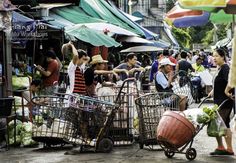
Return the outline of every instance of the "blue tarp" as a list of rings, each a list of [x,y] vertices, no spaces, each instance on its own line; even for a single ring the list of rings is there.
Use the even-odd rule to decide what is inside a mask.
[[[25,45],[26,42],[31,39],[35,37],[40,36],[39,33],[37,36],[36,31],[36,29],[43,30],[45,30],[49,28],[56,29],[60,29],[59,27],[53,26],[48,24],[44,22],[39,20],[35,20],[21,14],[14,11],[12,13],[12,41],[15,43],[20,43],[21,45]]]

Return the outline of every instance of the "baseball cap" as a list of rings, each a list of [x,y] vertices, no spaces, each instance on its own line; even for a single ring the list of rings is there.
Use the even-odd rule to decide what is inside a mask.
[[[160,66],[168,65],[175,66],[175,64],[170,61],[169,58],[163,58],[160,62]]]

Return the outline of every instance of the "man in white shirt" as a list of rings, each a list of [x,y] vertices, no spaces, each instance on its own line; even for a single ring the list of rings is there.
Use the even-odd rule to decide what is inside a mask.
[[[68,74],[70,82],[70,93],[76,93],[85,95],[86,94],[85,83],[83,74],[85,70],[84,62],[88,60],[87,55],[85,51],[80,49],[77,51],[73,44],[69,42],[67,45],[67,46],[71,47],[73,56],[73,58],[70,63],[68,67]]]

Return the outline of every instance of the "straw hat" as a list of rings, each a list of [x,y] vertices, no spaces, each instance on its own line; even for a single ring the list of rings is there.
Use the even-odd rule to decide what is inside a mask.
[[[101,63],[105,63],[109,62],[106,60],[102,60],[104,59],[100,56],[102,55],[96,55],[92,57],[92,61],[89,63],[93,65],[94,64]]]

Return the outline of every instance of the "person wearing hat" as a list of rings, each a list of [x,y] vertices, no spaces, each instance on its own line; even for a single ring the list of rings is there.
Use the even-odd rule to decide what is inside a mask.
[[[70,41],[68,44],[67,42],[68,49],[70,46],[71,50],[72,55],[73,54],[71,62],[69,64],[68,69],[68,73],[70,84],[70,93],[75,93],[79,94],[86,95],[85,82],[84,74],[86,66],[85,65],[88,59],[87,57],[87,53],[84,50],[80,49],[78,51]],[[62,46],[62,50],[63,52],[63,48]]]
[[[86,69],[85,73],[84,74],[86,87],[86,91],[87,95],[92,97],[96,96],[96,87],[98,83],[102,84],[103,85],[111,85],[111,83],[108,83],[104,81],[103,75],[113,74],[114,75],[117,77],[118,76],[115,71],[111,71],[105,70],[105,65],[108,61],[103,59],[101,55],[97,54],[99,55],[95,55],[92,57],[92,61],[90,63],[91,67]]]
[[[115,72],[120,73],[120,76],[121,80],[125,80],[125,79],[130,77],[134,77],[135,73],[135,72],[139,72],[144,70],[144,68],[139,65],[138,64],[137,58],[135,54],[133,53],[129,53],[126,58],[125,63],[122,63],[116,67],[114,69]]]
[[[164,58],[160,61],[159,65],[160,64],[159,70],[157,74],[156,73],[155,82],[156,88],[158,92],[168,92],[173,93],[172,87],[173,87],[171,83],[172,83],[174,79],[174,75],[171,67],[176,65],[170,61],[169,58]],[[181,111],[186,109],[187,105],[187,100],[185,96],[180,96],[179,105],[180,105],[180,109]]]
[[[45,55],[46,59],[46,68],[44,68],[41,66],[40,65],[36,66],[36,69],[41,73],[43,82],[42,87],[43,87],[42,92],[43,94],[48,95],[52,95],[55,90],[55,83],[58,83],[59,77],[59,65],[56,59],[56,54],[52,51],[48,50]]]
[[[176,65],[175,64],[171,62],[168,58],[164,58],[160,61],[159,66],[160,64],[159,69],[159,71],[157,73],[155,78],[156,88],[158,92],[172,92],[172,87],[171,83],[173,82],[173,77],[172,66]]]

